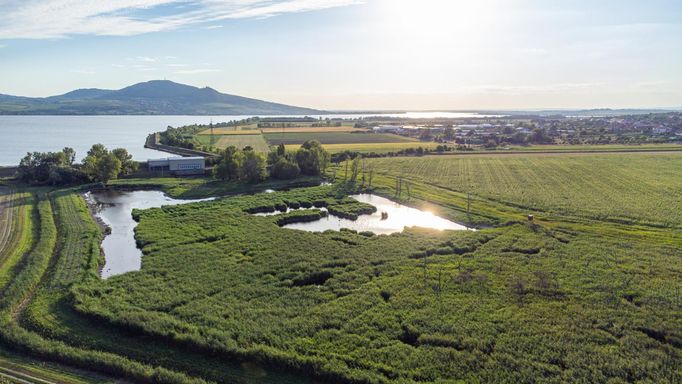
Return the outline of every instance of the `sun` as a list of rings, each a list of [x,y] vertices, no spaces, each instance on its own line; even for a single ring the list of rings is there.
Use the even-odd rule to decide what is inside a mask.
[[[491,1],[425,0],[421,1],[413,0],[380,0],[380,11],[384,27],[390,28],[391,32],[395,33],[396,38],[400,38],[407,42],[433,45],[453,43],[460,41],[475,42],[481,35],[486,33],[486,27],[494,13]]]

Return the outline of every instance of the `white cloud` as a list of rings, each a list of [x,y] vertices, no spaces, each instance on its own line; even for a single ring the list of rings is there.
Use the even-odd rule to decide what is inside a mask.
[[[73,35],[93,35],[128,36],[176,29],[185,26],[216,22],[229,19],[273,17],[280,14],[312,11],[361,3],[361,0],[199,0],[182,2],[175,0],[9,0],[0,2],[0,38],[8,39],[17,38],[61,38]],[[171,10],[164,8],[165,15],[153,15],[156,7],[174,5]],[[179,3],[183,3],[184,7],[178,7]]]
[[[135,58],[137,61],[150,63],[152,62],[156,62],[157,60],[156,58],[144,56],[139,56]]]
[[[0,49],[7,47],[5,46],[7,45],[1,44],[0,45]]]

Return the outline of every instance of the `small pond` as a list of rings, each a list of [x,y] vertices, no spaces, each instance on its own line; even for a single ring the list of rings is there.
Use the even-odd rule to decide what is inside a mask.
[[[367,215],[360,215],[357,220],[350,220],[330,215],[317,221],[287,224],[282,227],[308,231],[319,232],[344,228],[360,231],[370,231],[376,234],[389,234],[403,231],[405,227],[415,226],[443,230],[467,230],[471,228],[437,216],[432,213],[403,205],[382,197],[371,194],[357,194],[350,196],[359,201],[373,205],[378,209],[375,213]],[[388,214],[384,219],[382,213]]]
[[[134,229],[137,225],[132,216],[132,210],[159,207],[166,205],[175,205],[212,200],[214,198],[189,200],[172,199],[160,191],[120,191],[110,190],[108,191],[87,193],[85,198],[98,205],[97,216],[111,229],[111,233],[105,236],[102,245],[105,256],[105,264],[101,272],[102,279],[132,271],[138,271],[141,267],[142,252],[136,245],[134,237]]]
[[[132,271],[138,271],[141,267],[142,251],[137,247],[134,235],[134,229],[137,225],[132,216],[132,209],[143,209],[213,200],[213,198],[187,200],[170,198],[161,191],[108,191],[87,193],[86,198],[97,205],[97,216],[111,229],[111,233],[105,236],[102,246],[105,256],[105,264],[101,272],[102,279]],[[330,215],[319,220],[310,222],[288,224],[282,227],[308,231],[319,232],[344,228],[360,231],[370,231],[377,234],[389,234],[403,231],[405,227],[414,226],[444,230],[466,230],[471,228],[445,219],[428,212],[406,206],[376,195],[368,194],[350,195],[359,201],[373,205],[378,209],[375,213],[361,216],[356,220],[350,220]],[[260,213],[255,215],[274,215],[282,212]],[[268,189],[267,193],[275,192]]]

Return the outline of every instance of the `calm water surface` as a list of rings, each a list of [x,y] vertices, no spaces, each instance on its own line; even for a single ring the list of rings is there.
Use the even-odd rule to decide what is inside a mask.
[[[82,159],[92,144],[101,143],[110,149],[121,147],[125,148],[132,154],[134,159],[140,161],[168,155],[164,153],[143,148],[147,134],[165,130],[167,126],[180,126],[197,123],[204,124],[244,119],[252,116],[240,115],[226,115],[224,116],[0,116],[0,166],[17,165],[22,157],[28,152],[39,151],[57,151],[67,146],[76,149],[78,160]],[[487,117],[473,113],[433,112],[411,112],[404,114],[371,114],[366,116],[399,116],[410,118],[456,117],[466,118]],[[312,117],[356,118],[365,116],[361,114],[353,115],[320,115]]]
[[[308,231],[319,232],[344,228],[360,231],[370,231],[376,234],[389,234],[403,231],[405,227],[415,226],[443,230],[465,230],[470,229],[465,226],[434,215],[433,213],[406,206],[376,195],[368,194],[350,195],[358,201],[370,204],[378,208],[375,213],[368,215],[360,215],[357,220],[350,220],[330,215],[317,221],[287,224],[282,227]],[[387,219],[382,219],[382,212],[388,213]]]
[[[132,217],[132,210],[159,207],[166,205],[176,205],[194,202],[212,200],[213,198],[190,200],[182,200],[170,198],[160,191],[134,191],[130,192],[116,191],[106,191],[89,193],[87,198],[98,204],[99,208],[97,215],[101,220],[111,228],[111,233],[104,238],[102,246],[105,256],[105,264],[101,273],[102,278],[106,278],[131,271],[138,271],[141,267],[142,252],[135,243],[134,230],[137,224]]]

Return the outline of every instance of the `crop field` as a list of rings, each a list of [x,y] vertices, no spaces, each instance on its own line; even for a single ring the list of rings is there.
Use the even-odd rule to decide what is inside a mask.
[[[367,129],[361,128],[357,128],[350,126],[342,126],[320,127],[302,126],[300,127],[270,128],[261,128],[260,131],[265,134],[274,133],[322,133],[345,132],[367,132]]]
[[[351,126],[311,127],[313,126],[299,126],[295,127],[273,128],[245,128],[241,127],[219,128],[213,128],[213,135],[248,134],[253,134],[257,132],[266,133],[280,133],[284,132],[289,133],[313,133],[336,132],[365,132],[368,130],[361,128],[355,128]],[[211,135],[212,133],[210,129],[208,129],[198,133],[198,135]]]
[[[414,143],[419,142],[413,139],[397,135],[389,134],[363,133],[333,132],[309,133],[283,133],[268,133],[264,135],[267,141],[272,145],[276,145],[280,143],[289,144],[301,144],[308,140],[317,140],[324,145],[333,144],[347,144],[370,143],[399,143],[410,142]]]
[[[631,151],[635,152],[640,151],[682,151],[682,145],[669,143],[662,144],[641,144],[637,145],[615,144],[589,145],[540,145],[518,146],[508,146],[509,150],[514,151],[555,151],[578,152],[590,152],[597,151],[601,152],[606,151]]]
[[[268,216],[251,215],[291,207],[327,207],[328,211],[351,218],[372,208],[345,197],[362,186],[342,184],[342,165],[334,168],[337,184],[231,197],[213,201],[136,211],[136,239],[144,253],[142,270],[101,280],[97,275],[102,261],[98,245],[103,236],[77,189],[52,190],[10,186],[1,191],[0,225],[19,229],[20,236],[2,251],[17,256],[14,263],[0,262],[0,276],[7,276],[0,288],[0,367],[16,364],[2,354],[5,347],[64,365],[141,383],[293,383],[332,382],[382,383],[499,382],[682,382],[682,243],[680,211],[682,184],[682,153],[588,154],[459,155],[365,159],[365,167],[373,170],[372,188],[376,193],[429,209],[451,219],[494,224],[476,231],[441,231],[412,228],[389,236],[347,231],[317,233],[281,228],[282,223],[315,219],[323,213],[317,209]],[[162,188],[175,196],[198,197],[294,186],[283,182],[250,186],[207,179],[120,179],[111,184],[124,188]],[[56,381],[71,374],[59,370],[41,377]],[[536,213],[536,222],[525,221],[525,213]],[[74,381],[90,382],[89,377],[76,374]],[[471,195],[471,213],[466,213],[467,193]],[[395,180],[402,179],[400,194]]]
[[[380,154],[392,152],[397,152],[409,149],[416,149],[420,147],[431,150],[435,149],[439,143],[431,142],[408,141],[406,142],[369,143],[328,144],[324,145],[325,149],[331,153],[335,153],[347,151],[363,153],[375,153]]]
[[[233,135],[252,135],[262,133],[257,129],[247,129],[223,128],[214,129],[213,136]],[[212,135],[211,130],[201,131],[196,135],[208,136]]]
[[[265,152],[269,151],[269,147],[262,134],[258,133],[256,134],[251,134],[245,135],[241,134],[237,135],[226,135],[216,136],[216,140],[214,146],[217,148],[224,149],[230,146],[236,146],[238,149],[242,149],[247,146],[251,146],[255,150],[261,152]],[[203,136],[201,141],[206,141],[207,145],[210,141],[210,136]]]
[[[366,164],[378,174],[393,177],[403,177],[417,184],[431,186],[462,193],[470,192],[476,196],[520,208],[529,213],[543,213],[587,218],[626,223],[639,223],[673,227],[682,227],[682,154],[629,154],[577,155],[518,155],[496,156],[487,155],[443,156],[428,156],[417,158],[392,158],[368,159]]]
[[[24,256],[29,250],[33,240],[34,228],[33,230],[31,195],[27,192],[17,192],[7,188],[0,187],[0,292],[9,282],[18,269],[21,261]]]

